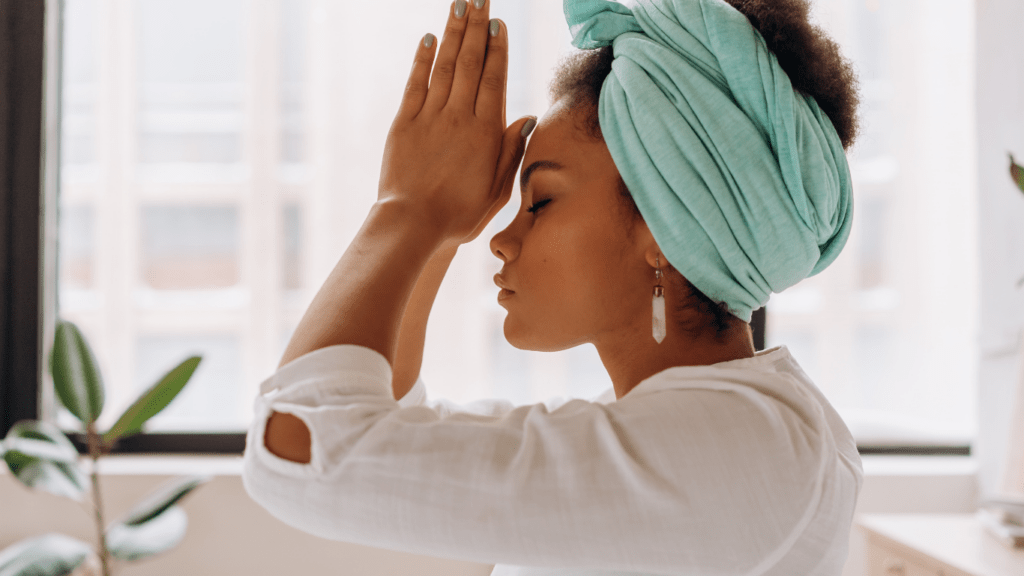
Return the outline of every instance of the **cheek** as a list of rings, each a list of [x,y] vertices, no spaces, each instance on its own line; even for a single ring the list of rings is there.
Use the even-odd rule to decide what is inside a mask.
[[[537,308],[561,317],[569,313],[576,315],[580,310],[611,309],[625,305],[621,298],[635,291],[629,289],[635,282],[632,278],[634,271],[627,269],[622,248],[628,240],[609,231],[618,231],[614,223],[601,218],[579,218],[570,222],[545,222],[546,227],[536,229],[537,234],[523,243],[523,254],[530,254],[527,280],[529,285],[538,287],[537,296],[546,299]]]
[[[531,285],[542,287],[545,292],[563,292],[571,289],[573,285],[589,279],[579,275],[586,275],[594,255],[587,245],[586,230],[581,227],[577,221],[551,218],[547,221],[538,224],[524,240],[520,257],[523,261],[525,280]]]

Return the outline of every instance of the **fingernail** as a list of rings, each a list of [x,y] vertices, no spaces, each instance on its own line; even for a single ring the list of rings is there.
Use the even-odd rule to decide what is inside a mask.
[[[423,43],[425,47],[430,48],[433,44],[436,38],[432,33],[427,33],[423,39]]]
[[[486,0],[473,0],[474,7],[477,9],[480,9],[484,7],[485,1]]]
[[[465,13],[467,5],[466,0],[456,0],[454,13],[456,18],[462,18]]]
[[[497,19],[490,20],[489,30],[490,36],[494,37],[498,35],[500,27],[499,23]]]
[[[526,138],[531,134],[534,129],[536,125],[536,119],[531,117],[527,121],[524,125],[521,133],[522,137]]]

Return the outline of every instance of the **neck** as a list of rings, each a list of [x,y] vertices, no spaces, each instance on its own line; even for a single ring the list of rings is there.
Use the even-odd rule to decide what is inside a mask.
[[[755,353],[750,326],[738,320],[719,340],[712,334],[694,338],[671,326],[665,339],[659,344],[652,337],[648,325],[646,336],[633,334],[616,342],[594,342],[600,357],[612,380],[617,399],[621,398],[642,381],[668,368],[679,366],[691,366],[710,365],[733,360],[752,357]]]

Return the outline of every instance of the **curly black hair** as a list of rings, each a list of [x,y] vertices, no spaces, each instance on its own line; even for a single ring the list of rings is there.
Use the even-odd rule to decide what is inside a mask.
[[[794,90],[813,98],[835,127],[845,151],[855,142],[859,128],[858,109],[859,103],[858,82],[851,62],[841,54],[838,44],[822,29],[809,23],[810,0],[725,0],[744,15],[759,32],[789,78]],[[565,98],[580,128],[594,140],[603,140],[597,106],[603,82],[610,72],[613,58],[612,48],[608,46],[593,50],[579,51],[560,61],[548,90],[552,103]],[[716,340],[722,340],[728,331],[743,322],[729,312],[725,304],[713,301],[668,265],[664,276],[686,295],[677,311],[676,318],[685,331],[698,338],[708,329],[713,329]],[[618,187],[625,207],[635,221],[642,218],[624,181],[619,177]],[[696,317],[684,314],[687,310],[696,310]]]

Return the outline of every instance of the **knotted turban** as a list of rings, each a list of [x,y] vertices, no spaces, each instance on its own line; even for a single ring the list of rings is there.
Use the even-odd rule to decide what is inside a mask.
[[[638,0],[626,5],[608,0],[564,0],[564,11],[576,48],[589,49],[612,45],[614,58],[611,72],[602,85],[598,106],[600,127],[612,157],[641,214],[668,261],[699,290],[717,302],[725,302],[731,313],[749,322],[752,311],[764,305],[773,291],[777,293],[823,270],[838,257],[849,236],[852,219],[852,186],[846,156],[835,128],[813,98],[797,92],[762,37],[744,15],[722,0]]]

